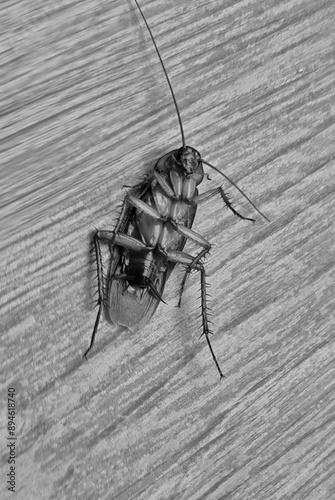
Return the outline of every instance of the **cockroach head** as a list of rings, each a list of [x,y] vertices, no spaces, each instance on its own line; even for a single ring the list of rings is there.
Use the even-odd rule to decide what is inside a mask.
[[[199,152],[193,148],[188,146],[182,146],[178,151],[178,155],[177,159],[178,163],[182,166],[187,175],[192,175],[198,167],[201,162],[201,156]]]

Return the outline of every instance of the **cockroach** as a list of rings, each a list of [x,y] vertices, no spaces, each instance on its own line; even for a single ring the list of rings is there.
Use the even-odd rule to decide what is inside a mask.
[[[268,220],[236,184],[218,169],[202,158],[199,152],[186,144],[182,120],[174,91],[161,55],[149,25],[137,0],[134,1],[149,33],[169,87],[179,123],[182,146],[166,154],[158,160],[151,174],[140,184],[130,189],[125,197],[117,224],[113,231],[96,230],[93,241],[96,256],[98,287],[98,310],[90,345],[83,357],[92,349],[104,306],[112,323],[126,327],[132,331],[138,331],[150,321],[160,302],[164,302],[162,297],[166,281],[177,264],[183,265],[185,269],[179,295],[179,307],[187,276],[193,270],[200,272],[202,330],[219,373],[223,377],[220,366],[211,346],[206,289],[206,275],[203,259],[210,250],[212,245],[192,228],[198,205],[216,195],[220,196],[225,204],[235,215],[244,220],[255,221],[237,212],[221,187],[217,187],[200,194],[197,188],[204,178],[204,164],[221,175],[233,185],[266,220]],[[102,264],[101,243],[108,243],[111,261],[108,278],[105,287]],[[188,239],[201,246],[201,250],[194,256],[183,251]]]

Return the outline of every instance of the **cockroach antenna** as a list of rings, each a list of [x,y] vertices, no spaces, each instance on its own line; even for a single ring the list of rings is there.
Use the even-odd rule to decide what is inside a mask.
[[[173,90],[172,85],[170,80],[158,47],[156,43],[150,27],[137,0],[134,0],[146,26],[153,43],[155,49],[157,54],[163,70],[169,87],[176,111],[179,123],[182,141],[182,146],[185,147],[186,145],[185,137],[182,122],[180,113],[176,98]]]
[[[166,78],[174,104],[176,111],[180,128],[181,135],[182,141],[182,147],[185,148],[186,144],[182,121],[176,97],[164,63],[150,27],[139,4],[137,0],[134,1],[146,26],[152,41],[163,70]],[[237,184],[232,181],[227,175],[222,172],[217,168],[205,160],[201,158],[201,162],[214,170],[220,174],[238,190],[242,195],[261,216],[269,222],[270,221],[257,207],[243,191],[239,188]]]

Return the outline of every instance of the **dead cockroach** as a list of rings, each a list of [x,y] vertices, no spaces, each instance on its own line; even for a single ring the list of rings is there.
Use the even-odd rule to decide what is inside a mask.
[[[188,273],[192,270],[200,272],[202,329],[214,361],[221,377],[224,377],[212,348],[209,337],[210,331],[208,321],[205,268],[202,260],[211,248],[211,244],[199,234],[191,229],[196,213],[197,205],[216,195],[220,196],[225,204],[235,215],[244,220],[255,221],[238,213],[233,207],[221,186],[199,194],[197,187],[204,178],[203,163],[213,169],[230,182],[266,220],[268,220],[234,182],[218,169],[203,159],[197,150],[186,145],[182,121],[174,92],[166,69],[149,25],[137,1],[134,0],[150,35],[168,84],[177,114],[181,134],[182,146],[166,154],[158,160],[151,175],[145,181],[131,189],[125,198],[117,225],[113,231],[97,230],[94,237],[94,244],[97,266],[98,288],[98,310],[90,345],[84,354],[85,358],[93,346],[104,305],[110,319],[114,324],[124,326],[133,331],[139,330],[149,322],[162,299],[165,284],[176,264],[181,264],[186,267],[180,290],[179,305]],[[109,244],[111,262],[106,288],[103,283],[102,259],[100,245],[103,241]],[[182,251],[188,239],[202,247],[200,252],[194,256]]]

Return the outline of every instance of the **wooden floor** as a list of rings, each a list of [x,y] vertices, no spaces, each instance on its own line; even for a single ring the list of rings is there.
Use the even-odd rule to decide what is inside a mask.
[[[199,207],[194,228],[214,245],[205,263],[210,286],[213,329],[212,344],[226,378],[221,381],[199,326],[199,275],[191,274],[181,309],[175,308],[182,269],[176,269],[166,287],[163,300],[150,324],[136,334],[110,324],[103,318],[89,362],[81,359],[90,339],[96,315],[94,308],[96,275],[89,248],[94,228],[112,229],[127,185],[137,184],[160,156],[181,145],[177,119],[169,91],[148,33],[133,0],[31,1],[6,2],[2,7],[1,52],[1,312],[3,359],[1,364],[2,410],[2,442],[1,498],[35,499],[189,500],[335,500],[335,194],[335,54],[334,45],[335,3],[330,0],[140,0],[174,85],[183,120],[187,142],[240,185],[272,222],[266,223],[230,184],[222,183],[240,213],[256,219],[255,225],[238,219],[216,197]],[[6,393],[11,386],[16,390],[16,496],[7,490]],[[212,171],[201,189],[221,185],[223,179]]]

